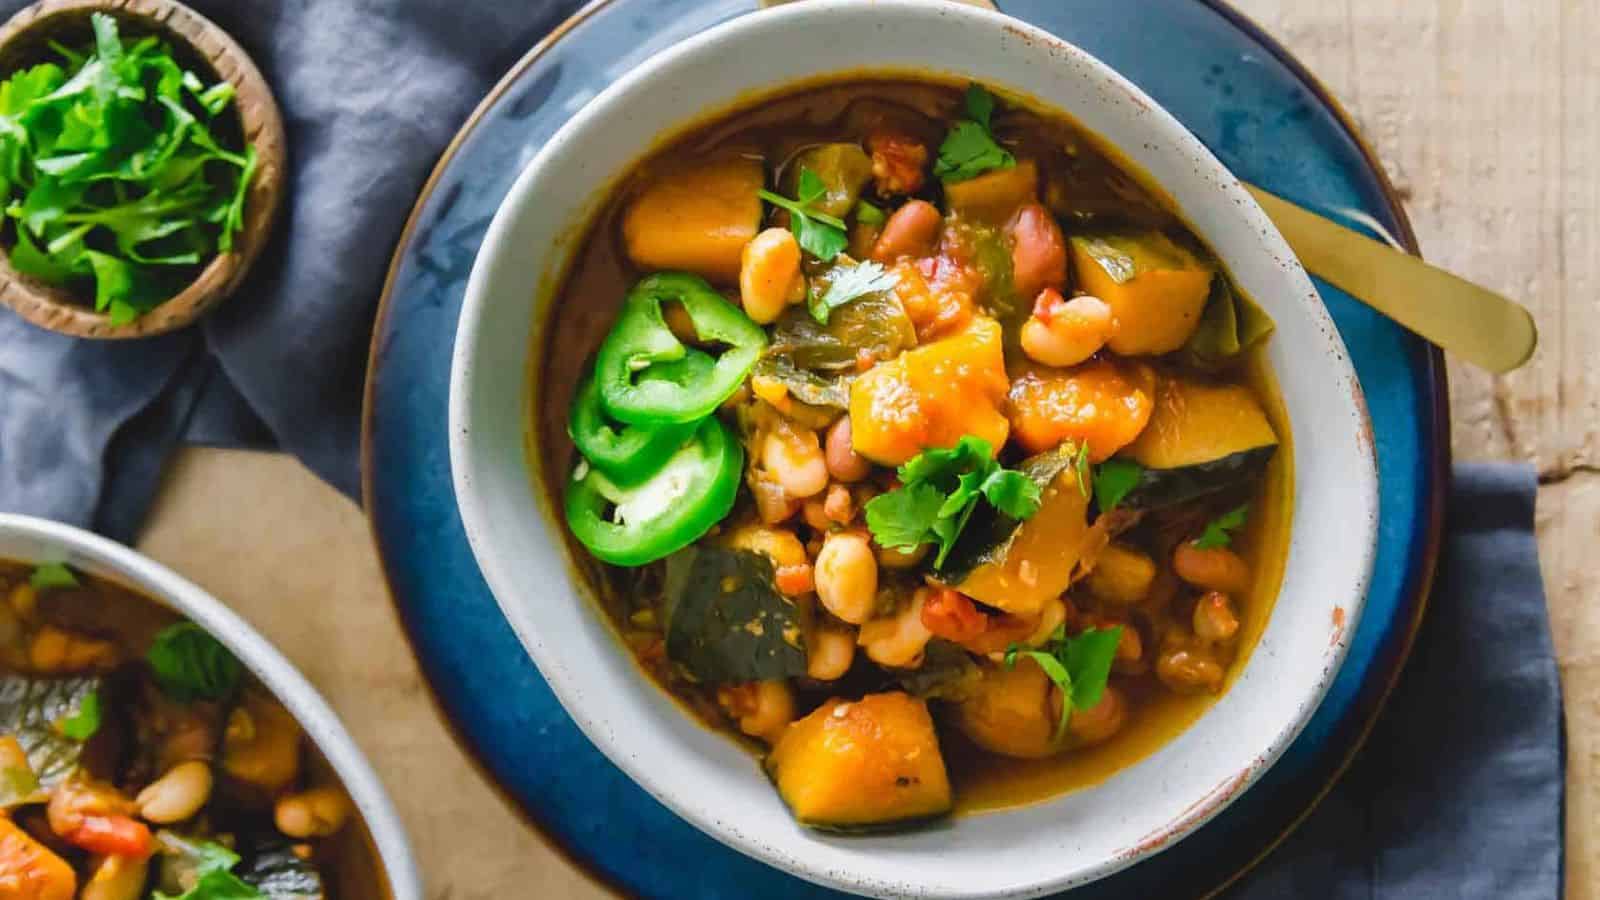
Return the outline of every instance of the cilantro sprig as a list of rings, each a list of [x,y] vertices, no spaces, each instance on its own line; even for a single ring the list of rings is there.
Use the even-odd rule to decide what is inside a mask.
[[[958,120],[947,134],[940,146],[933,173],[946,183],[966,181],[992,170],[1010,168],[1016,165],[1016,158],[996,142],[991,131],[991,119],[995,104],[995,98],[979,84],[971,84],[966,92],[963,103],[965,118]]]
[[[157,683],[167,695],[181,702],[187,702],[199,699],[225,699],[236,690],[242,674],[242,666],[229,650],[199,626],[190,622],[179,622],[164,629],[156,635],[145,657],[155,675]]]
[[[35,567],[29,577],[29,583],[35,590],[45,590],[77,587],[81,584],[74,572],[65,563],[56,562],[41,564]]]
[[[44,282],[93,294],[95,308],[122,325],[175,294],[210,256],[229,251],[242,228],[246,195],[257,164],[254,148],[226,149],[217,118],[233,101],[233,87],[225,81],[208,86],[198,75],[181,67],[167,44],[152,36],[124,43],[114,18],[98,13],[92,16],[93,45],[77,49],[50,43],[62,62],[46,62],[19,71],[0,83],[0,205],[5,208],[10,261],[19,271]]]
[[[186,837],[165,830],[157,833],[156,837],[164,854],[169,858],[179,860],[178,865],[189,873],[193,883],[179,895],[169,895],[158,890],[151,893],[152,900],[262,900],[268,897],[258,888],[235,875],[232,870],[242,860],[238,854],[223,844],[198,838]]]
[[[1042,498],[1039,486],[1023,473],[1005,468],[993,459],[992,445],[982,438],[965,435],[954,448],[926,450],[902,465],[897,472],[902,486],[872,499],[864,507],[868,527],[877,543],[885,548],[908,550],[928,543],[939,547],[933,566],[940,568],[981,499],[1014,519],[1025,520],[1037,512]]]
[[[1126,497],[1143,479],[1144,467],[1133,460],[1112,459],[1104,462],[1096,468],[1093,483],[1094,498],[1101,514],[1110,512],[1118,507]]]
[[[1241,528],[1246,524],[1248,512],[1248,504],[1230,510],[1207,524],[1199,538],[1194,541],[1194,548],[1204,550],[1230,546],[1232,537],[1230,533]]]
[[[1005,653],[1004,664],[1008,669],[1014,667],[1019,658],[1032,659],[1061,690],[1063,699],[1056,735],[1057,740],[1063,734],[1073,710],[1086,710],[1098,704],[1103,696],[1116,650],[1122,636],[1123,625],[1102,629],[1091,629],[1070,637],[1066,635],[1064,626],[1059,626],[1046,643],[1038,649],[1029,649],[1013,644]]]
[[[865,296],[884,293],[892,290],[899,284],[899,277],[879,264],[869,261],[846,267],[837,267],[834,274],[825,291],[819,295],[814,293],[808,298],[808,308],[812,316],[819,324],[826,325],[833,309]]]
[[[811,207],[826,195],[827,187],[821,178],[809,168],[801,168],[797,182],[797,197],[792,199],[764,189],[757,191],[759,198],[790,213],[791,230],[803,250],[822,261],[831,261],[848,246],[846,224],[840,219]]]
[[[64,737],[76,741],[86,741],[99,731],[102,719],[100,694],[98,690],[92,690],[82,696],[76,709],[71,713],[58,721],[57,728]]]

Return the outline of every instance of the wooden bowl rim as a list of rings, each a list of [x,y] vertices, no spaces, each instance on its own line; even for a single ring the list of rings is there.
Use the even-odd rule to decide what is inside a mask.
[[[66,290],[23,275],[12,266],[7,252],[0,252],[0,302],[33,324],[56,332],[92,339],[129,339],[167,333],[190,324],[232,294],[268,240],[281,205],[286,171],[286,138],[281,113],[268,83],[247,53],[226,31],[178,0],[39,0],[0,25],[0,56],[35,31],[100,11],[158,33],[205,61],[219,78],[233,83],[236,93],[234,105],[246,146],[255,145],[258,165],[247,197],[243,226],[230,252],[216,254],[183,290],[128,324],[117,325]]]

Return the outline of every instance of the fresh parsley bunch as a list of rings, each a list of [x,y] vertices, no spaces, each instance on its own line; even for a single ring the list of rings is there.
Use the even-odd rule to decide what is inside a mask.
[[[0,84],[0,196],[5,204],[10,261],[18,271],[52,285],[93,290],[95,308],[122,325],[175,294],[211,256],[229,251],[242,228],[246,194],[256,167],[255,148],[227,149],[236,137],[219,138],[219,117],[234,101],[234,88],[226,81],[209,85],[177,62],[169,45],[152,35],[125,45],[114,18],[97,12],[92,18],[94,45],[79,50],[51,42],[62,62],[47,62],[16,72]]]
[[[1041,505],[1041,488],[1022,472],[1005,468],[994,460],[990,442],[968,434],[954,448],[926,450],[902,465],[897,472],[902,486],[871,499],[864,507],[867,524],[879,546],[892,549],[912,549],[926,543],[939,545],[933,568],[941,566],[981,499],[1014,519],[1024,520],[1031,517]]]

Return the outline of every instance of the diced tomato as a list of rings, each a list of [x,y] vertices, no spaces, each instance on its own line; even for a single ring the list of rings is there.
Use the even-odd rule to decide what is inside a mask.
[[[96,854],[125,856],[143,859],[148,857],[153,851],[153,841],[149,829],[143,824],[127,816],[91,816],[83,817],[82,822],[68,832],[61,835],[62,839],[75,846]]]
[[[921,619],[924,626],[935,635],[959,644],[971,641],[986,631],[990,625],[989,617],[979,610],[970,598],[950,588],[935,588],[928,593],[921,614]]]

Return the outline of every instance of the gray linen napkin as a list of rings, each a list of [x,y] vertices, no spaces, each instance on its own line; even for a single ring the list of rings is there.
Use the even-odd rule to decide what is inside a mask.
[[[1417,643],[1393,695],[1357,761],[1308,820],[1229,896],[1241,900],[1295,897],[1362,900],[1551,900],[1563,895],[1565,746],[1560,691],[1534,534],[1535,475],[1529,467],[1510,464],[1462,464],[1455,469],[1440,571]]]

